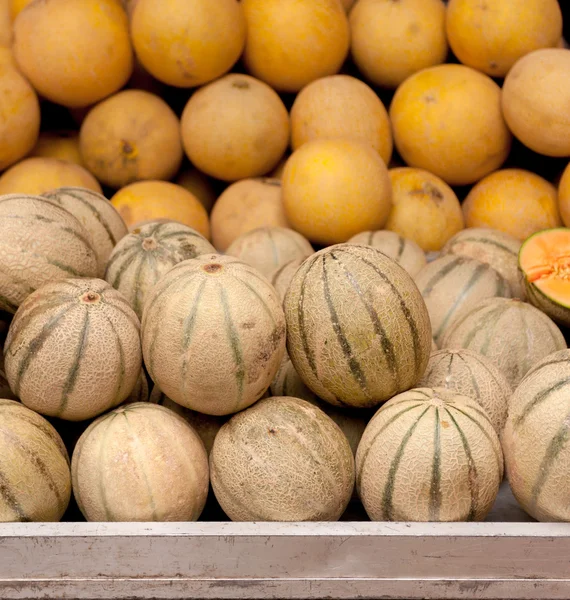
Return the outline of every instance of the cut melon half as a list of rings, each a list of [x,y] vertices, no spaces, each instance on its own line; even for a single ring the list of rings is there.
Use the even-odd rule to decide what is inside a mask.
[[[529,301],[561,325],[570,326],[570,228],[554,228],[540,231],[531,236],[523,243],[519,252],[519,267],[523,274]]]

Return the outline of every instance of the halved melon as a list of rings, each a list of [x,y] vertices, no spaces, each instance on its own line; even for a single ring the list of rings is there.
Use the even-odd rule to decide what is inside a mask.
[[[530,303],[544,312],[559,324],[570,326],[570,228],[554,228],[540,231],[529,237],[523,244],[519,252],[519,267],[523,274]]]

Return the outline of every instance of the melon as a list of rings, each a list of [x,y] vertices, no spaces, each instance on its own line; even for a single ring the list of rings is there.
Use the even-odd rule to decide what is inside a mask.
[[[12,322],[4,348],[6,375],[11,388],[24,404],[38,413],[71,421],[79,421],[94,417],[118,405],[129,396],[135,385],[142,366],[139,320],[124,297],[103,280],[85,278],[63,280],[46,284],[28,296],[18,310]]]
[[[5,371],[4,366],[0,370],[0,398],[7,399],[18,400],[17,396],[11,390],[7,379]]]
[[[301,264],[305,261],[305,257],[293,259],[287,262],[273,271],[269,276],[270,281],[278,293],[281,299],[284,300],[285,295],[294,276]]]
[[[97,256],[98,268],[98,276],[103,277],[108,259],[114,247],[127,233],[127,227],[119,213],[103,195],[87,188],[71,187],[63,187],[47,192],[42,195],[55,202],[67,210],[78,219],[90,234],[93,248]]]
[[[81,224],[77,219],[66,210],[45,198],[23,194],[0,195],[0,253],[2,257],[0,268],[0,309],[14,313],[23,300],[38,287],[51,281],[73,277],[94,277],[97,272],[97,260],[88,231]]]
[[[541,231],[528,238],[521,247],[518,260],[528,295],[529,302],[544,312],[556,322],[565,326],[570,326],[570,228],[555,228]]]
[[[451,255],[444,255],[431,262],[418,273],[415,279],[429,311],[435,342],[439,345],[442,337],[458,316],[467,309],[478,303],[482,299],[492,297],[511,297],[511,290],[508,282],[494,269],[489,265],[474,259]]]
[[[431,327],[427,308],[413,279],[400,265],[375,248],[348,244],[337,244],[319,251],[304,262],[294,276],[284,300],[284,306],[287,322],[287,348],[293,364],[305,384],[323,400],[338,406],[373,407],[402,391],[414,386],[424,373],[431,350]]]
[[[71,495],[71,482],[68,453],[58,433],[44,418],[15,401],[0,398],[0,522],[57,522],[62,518],[68,506]]]
[[[520,240],[506,233],[495,229],[480,227],[482,228],[467,228],[454,235],[441,250],[442,254],[451,254],[471,258],[488,264],[492,267],[509,282],[513,296],[522,300],[526,298],[524,285],[518,269],[518,255],[521,245]]]
[[[175,265],[185,260],[193,258],[202,254],[215,252],[213,246],[197,231],[183,224],[174,222],[159,222],[155,221],[139,226],[119,241],[109,258],[105,274],[105,280],[122,293],[141,319],[144,303],[150,291],[163,274]]]
[[[570,521],[570,506],[568,502],[568,481],[570,477],[570,446],[568,442],[570,435],[570,350],[566,349],[551,354],[535,365],[522,381],[510,400],[508,417],[502,439],[508,480],[515,497],[526,512],[539,521]]]
[[[40,132],[37,142],[33,149],[27,156],[54,158],[77,164],[81,166],[85,166],[82,158],[79,143],[79,135],[78,131],[70,130],[57,130],[55,131],[46,131]]]
[[[180,417],[168,409],[147,402],[131,404],[114,410],[94,421],[81,436],[73,453],[71,465],[74,496],[82,513],[88,521],[104,522],[117,521],[197,521],[204,507],[208,494],[209,472],[206,451],[197,433]]]
[[[284,396],[303,399],[323,410],[340,428],[347,438],[354,454],[356,454],[357,448],[363,433],[369,420],[367,411],[337,407],[321,400],[306,386],[296,371],[290,359],[286,354],[276,375],[270,387],[271,395],[278,397]]]
[[[350,238],[346,243],[355,244],[365,244],[376,248],[394,260],[399,264],[413,277],[428,263],[424,252],[420,246],[414,241],[406,238],[393,231],[383,230],[377,231],[364,231]]]
[[[357,452],[356,461],[358,492],[371,521],[426,521],[439,522],[484,520],[495,502],[503,476],[503,457],[499,439],[487,414],[477,402],[454,391],[440,388],[416,388],[395,396],[378,410],[366,428]]]
[[[233,257],[214,254],[205,254],[177,264],[162,277],[151,291],[145,303],[142,322],[142,336],[145,365],[153,381],[169,398],[185,407],[207,414],[222,415],[234,413],[255,403],[268,388],[279,366],[285,351],[286,320],[278,295],[269,282],[255,269]]]
[[[354,458],[348,441],[338,426],[319,408],[301,399],[286,397],[270,397],[231,418],[218,432],[210,456],[211,484],[219,504],[232,521],[337,521],[349,503],[354,487]]]
[[[241,180],[231,184],[224,190],[215,203],[211,213],[212,242],[219,252],[225,252],[227,248],[237,237],[259,227],[289,227],[281,197],[281,183],[279,179],[273,178],[253,178]]]
[[[137,380],[133,389],[127,398],[122,403],[123,405],[128,404],[139,402],[149,402],[149,389],[148,380],[143,367],[141,369],[140,374]]]
[[[203,443],[208,455],[210,454],[216,436],[222,425],[229,419],[224,416],[217,416],[204,414],[184,407],[169,398],[155,385],[148,401],[163,406],[173,411],[185,419],[193,428],[199,436]]]
[[[216,201],[217,193],[214,187],[212,179],[194,167],[188,167],[182,169],[175,178],[174,183],[182,187],[194,195],[202,204],[208,213],[210,213]]]
[[[449,349],[444,349],[432,353],[425,373],[417,387],[443,388],[471,398],[481,405],[489,417],[498,435],[502,432],[507,415],[508,402],[512,394],[511,385],[501,371],[486,357],[473,351],[462,349],[455,350]]]
[[[236,257],[257,269],[261,273],[267,277],[271,276],[273,272],[291,260],[299,258],[306,258],[314,253],[314,249],[306,238],[294,230],[286,228],[268,227],[253,230],[242,235],[232,242],[225,253]]]
[[[498,298],[489,298],[479,302],[463,313],[449,329],[440,344],[441,348],[468,349],[487,356],[503,373],[514,390],[528,370],[549,354],[567,348],[564,336],[554,322],[545,314],[531,305],[516,299]]]

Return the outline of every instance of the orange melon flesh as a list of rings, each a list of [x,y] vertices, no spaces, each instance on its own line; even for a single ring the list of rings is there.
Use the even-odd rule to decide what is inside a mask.
[[[559,228],[541,231],[530,237],[521,248],[519,256],[519,264],[528,282],[533,284],[546,296],[551,300],[561,305],[570,307],[570,228]]]

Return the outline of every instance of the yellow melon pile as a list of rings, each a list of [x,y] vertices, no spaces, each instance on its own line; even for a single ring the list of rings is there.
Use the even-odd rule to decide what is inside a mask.
[[[540,520],[570,521],[570,512],[559,482],[570,477],[570,404],[566,392],[570,369],[565,327],[570,326],[570,53],[562,36],[563,15],[557,0],[507,0],[495,4],[473,0],[169,0],[0,0],[0,309],[3,358],[0,375],[0,521],[193,521],[207,515],[238,521],[317,521],[346,519],[353,509],[377,521],[478,521],[487,519],[504,484],[530,517]]]

